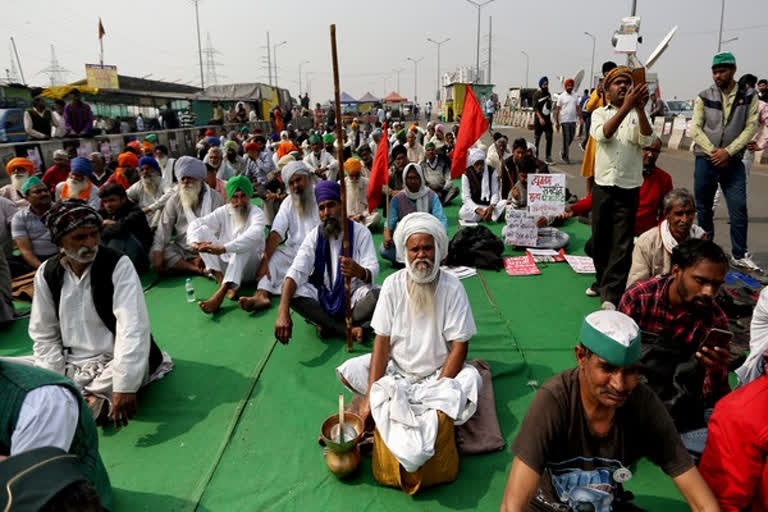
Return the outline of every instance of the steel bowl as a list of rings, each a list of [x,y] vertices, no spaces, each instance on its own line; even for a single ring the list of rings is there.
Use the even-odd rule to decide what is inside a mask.
[[[323,423],[321,429],[321,436],[327,447],[331,450],[338,453],[343,453],[352,450],[358,443],[364,431],[364,427],[362,419],[356,414],[349,412],[344,412],[345,426],[345,432],[349,430],[348,427],[352,427],[356,435],[350,439],[345,438],[343,443],[338,442],[337,436],[333,436],[338,433],[339,415],[335,414],[328,417]]]

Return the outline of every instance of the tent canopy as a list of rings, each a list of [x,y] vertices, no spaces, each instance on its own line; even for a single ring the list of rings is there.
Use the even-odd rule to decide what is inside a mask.
[[[343,105],[351,105],[359,103],[358,100],[357,100],[348,93],[344,91],[340,94],[340,103]],[[330,104],[334,104],[334,100],[333,99],[329,101]]]
[[[375,103],[380,101],[380,99],[374,96],[369,92],[366,92],[359,100],[360,103]]]
[[[407,98],[402,97],[398,93],[393,91],[388,95],[384,98],[384,101],[388,103],[402,103],[407,102]]]

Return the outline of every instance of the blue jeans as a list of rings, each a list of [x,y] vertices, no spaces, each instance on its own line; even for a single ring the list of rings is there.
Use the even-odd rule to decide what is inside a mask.
[[[721,169],[716,168],[707,157],[697,156],[695,161],[694,190],[698,222],[701,228],[705,230],[711,240],[714,240],[713,209],[714,197],[719,183],[725,197],[729,212],[730,226],[731,249],[733,257],[737,259],[743,258],[747,250],[747,237],[748,223],[745,168],[741,159],[731,159],[727,168]]]

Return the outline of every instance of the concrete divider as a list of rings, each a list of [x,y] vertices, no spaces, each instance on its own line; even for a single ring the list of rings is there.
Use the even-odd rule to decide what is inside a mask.
[[[686,118],[682,116],[678,116],[672,119],[672,127],[671,134],[669,139],[667,145],[670,149],[680,149],[680,143],[683,138],[686,127]]]

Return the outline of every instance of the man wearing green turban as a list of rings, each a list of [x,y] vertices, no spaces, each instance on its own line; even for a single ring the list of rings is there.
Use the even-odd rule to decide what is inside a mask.
[[[216,313],[225,298],[236,299],[241,282],[254,280],[260,264],[265,245],[265,218],[261,209],[251,203],[254,188],[251,182],[246,176],[234,176],[227,181],[225,188],[229,203],[216,209],[209,214],[195,219],[190,225],[187,234],[192,249],[199,253],[208,272],[214,276],[219,284],[219,288],[209,299],[199,302],[200,309],[206,313]]]
[[[336,159],[332,156],[332,151],[327,151],[324,146],[333,148],[334,138],[333,134],[328,133],[322,137],[315,135],[309,138],[310,152],[303,160],[315,175],[322,180],[336,180],[339,164]]]

